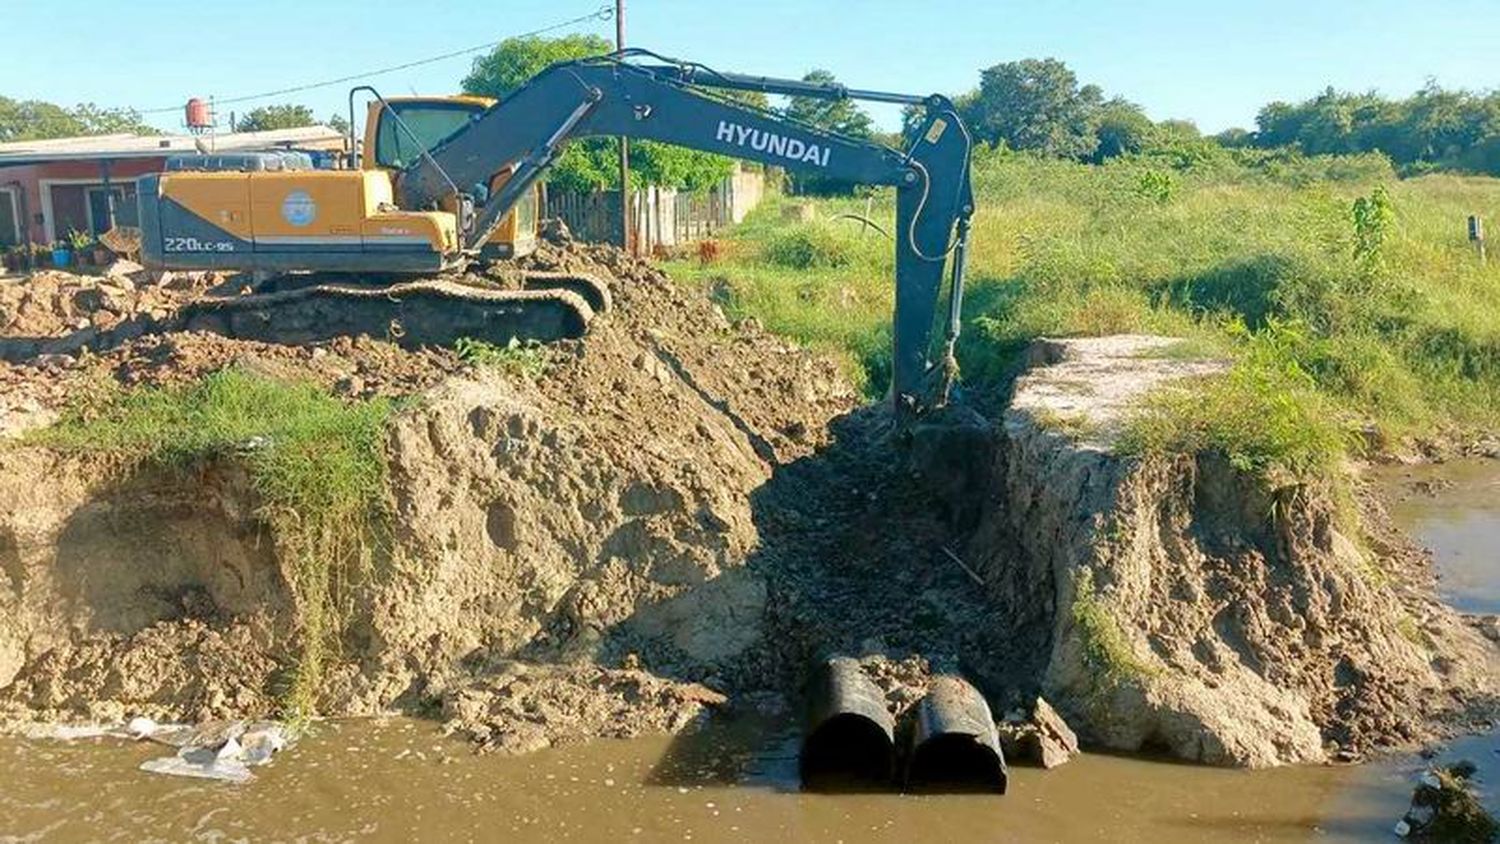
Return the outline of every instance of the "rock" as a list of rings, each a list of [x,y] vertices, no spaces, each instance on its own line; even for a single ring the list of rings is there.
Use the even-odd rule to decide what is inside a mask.
[[[1500,643],[1500,615],[1492,614],[1488,615],[1469,615],[1466,620],[1474,627],[1487,639],[1493,642]]]
[[[73,308],[84,313],[93,313],[103,307],[103,294],[97,286],[78,287],[72,294],[71,299]]]
[[[1079,751],[1078,741],[1075,733],[1055,710],[1043,699],[1039,697],[1036,702],[1032,718],[1036,731],[1035,741],[1037,746],[1036,757],[1043,767],[1049,769],[1065,763]]]
[[[565,245],[573,240],[572,234],[565,222],[559,218],[549,218],[542,223],[540,237],[556,245]]]
[[[119,279],[129,282],[132,276],[145,271],[145,267],[133,261],[125,259],[118,259],[105,269],[104,273],[107,277]]]
[[[1041,697],[1035,700],[1030,717],[1020,710],[1013,710],[996,726],[1002,749],[1008,761],[1027,763],[1050,769],[1064,764],[1080,751],[1076,735],[1057,712]]]
[[[1443,769],[1429,769],[1421,775],[1414,790],[1410,807],[1394,828],[1397,835],[1427,841],[1488,842],[1500,835],[1500,824],[1484,807],[1472,791],[1469,781],[1476,769],[1471,762],[1461,762]]]

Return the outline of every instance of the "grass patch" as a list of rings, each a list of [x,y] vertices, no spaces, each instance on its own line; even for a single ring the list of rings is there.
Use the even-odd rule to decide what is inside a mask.
[[[976,205],[960,358],[968,387],[1001,394],[1023,348],[1039,336],[1086,336],[1122,332],[1169,334],[1189,341],[1167,355],[1243,357],[1258,353],[1244,335],[1279,334],[1275,347],[1241,368],[1195,408],[1177,407],[1186,422],[1149,439],[1160,448],[1216,442],[1247,465],[1329,466],[1349,445],[1329,427],[1374,424],[1385,441],[1442,430],[1500,430],[1500,260],[1481,266],[1465,238],[1463,222],[1469,213],[1500,221],[1500,179],[1441,175],[1399,180],[1382,156],[1310,157],[1267,152],[1171,162],[1127,158],[1098,166],[981,151],[973,169]],[[893,243],[840,214],[866,214],[865,198],[798,199],[813,204],[819,222],[785,220],[774,196],[725,235],[728,247],[716,262],[678,261],[669,270],[684,283],[719,290],[727,313],[758,318],[768,329],[843,357],[874,397],[883,394],[889,379],[889,328],[893,305]],[[869,216],[883,224],[894,218],[894,192],[876,191]],[[1314,422],[1306,436],[1284,427],[1262,434],[1252,417],[1265,409],[1273,426]],[[1218,409],[1229,413],[1223,424],[1210,418]]]
[[[1221,453],[1236,470],[1261,478],[1284,474],[1294,478],[1331,477],[1353,438],[1340,422],[1337,408],[1317,390],[1314,379],[1280,352],[1281,333],[1244,334],[1244,347],[1229,373],[1194,380],[1155,392],[1128,418],[1116,446],[1120,453],[1138,455]],[[1290,335],[1291,329],[1277,329]]]
[[[64,451],[102,453],[120,459],[122,471],[143,463],[182,469],[204,459],[231,456],[245,465],[260,502],[259,517],[269,523],[289,567],[301,618],[301,654],[282,697],[287,716],[300,719],[313,713],[325,665],[337,652],[339,637],[351,610],[352,590],[370,573],[373,556],[386,530],[384,436],[395,405],[390,399],[344,402],[311,383],[287,382],[229,368],[186,386],[104,391],[71,409],[57,424],[29,435],[24,441]]]
[[[1070,439],[1077,440],[1085,438],[1097,430],[1085,413],[1063,413],[1050,408],[1040,408],[1033,415],[1034,422],[1043,430],[1059,434]]]
[[[545,374],[550,364],[549,352],[542,344],[532,341],[523,343],[514,337],[503,346],[472,338],[459,338],[454,347],[460,359],[473,366],[497,370],[510,375],[532,379],[538,378]]]
[[[1094,583],[1092,570],[1086,567],[1079,570],[1075,584],[1075,593],[1071,614],[1082,648],[1082,656],[1086,672],[1092,681],[1091,705],[1105,705],[1105,694],[1124,683],[1135,681],[1154,675],[1155,670],[1137,658],[1124,633],[1099,596]]]

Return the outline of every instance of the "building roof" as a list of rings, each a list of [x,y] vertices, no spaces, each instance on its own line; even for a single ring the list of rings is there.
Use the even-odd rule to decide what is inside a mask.
[[[241,152],[287,148],[314,149],[340,149],[345,136],[328,126],[316,125],[289,129],[197,135],[165,135],[145,136],[128,133],[14,142],[0,144],[0,165],[41,163],[50,161],[149,158],[195,152]]]

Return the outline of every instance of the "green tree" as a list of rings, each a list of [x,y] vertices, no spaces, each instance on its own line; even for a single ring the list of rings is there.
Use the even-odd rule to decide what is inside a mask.
[[[240,118],[236,124],[235,131],[244,132],[262,131],[303,127],[315,125],[316,121],[310,108],[306,106],[293,104],[278,104],[259,107],[250,111]]]
[[[543,70],[554,63],[611,53],[613,44],[598,35],[574,34],[560,37],[530,36],[505,40],[489,53],[476,58],[461,87],[467,92],[504,100]],[[728,158],[677,146],[637,140],[630,145],[633,188],[648,184],[696,190],[708,187],[730,174],[732,165]],[[569,143],[547,177],[550,183],[566,190],[619,189],[618,142],[612,139],[592,138]]]
[[[784,114],[789,117],[818,127],[822,129],[862,139],[870,139],[873,134],[873,120],[851,99],[828,99],[806,96],[794,96],[789,98]],[[821,84],[833,84],[838,81],[830,71],[815,69],[803,75],[802,82]]]
[[[1103,103],[1102,89],[1094,85],[1080,86],[1075,75],[1063,62],[1049,58],[1023,60],[999,64],[982,71],[979,90],[971,102],[966,118],[976,137],[993,145],[1004,144],[1011,149],[1036,151],[1057,157],[1086,158],[1093,155],[1100,142],[1095,132],[1099,110]]]
[[[1441,169],[1475,170],[1500,175],[1500,163],[1493,158],[1493,138],[1500,135],[1500,91],[1483,94],[1446,89],[1431,82],[1409,98],[1394,101],[1372,92],[1346,94],[1330,87],[1302,103],[1272,102],[1257,114],[1257,129],[1251,140],[1261,148],[1292,147],[1310,155],[1382,152],[1407,172]]]
[[[137,112],[127,109],[104,108],[91,103],[80,104],[70,109],[48,102],[36,100],[19,101],[0,96],[0,142],[5,142],[117,133],[158,134],[157,130],[143,122]]]
[[[132,109],[128,109],[101,107],[93,103],[82,103],[70,110],[70,114],[82,125],[82,134],[91,135],[125,133],[141,135],[157,135],[160,131],[143,122],[138,112]]]
[[[824,130],[863,140],[876,140],[873,120],[851,99],[829,99],[807,96],[792,96],[782,111],[785,116],[817,127]],[[787,177],[790,187],[794,193],[823,195],[851,193],[856,186],[846,181],[832,179],[813,173],[788,171]],[[828,70],[814,69],[804,75],[801,81],[819,84],[834,84],[838,79]]]
[[[1090,159],[1097,163],[1118,156],[1140,152],[1149,144],[1153,136],[1154,124],[1139,106],[1122,98],[1116,97],[1102,104],[1094,115],[1096,146]]]
[[[350,127],[349,121],[347,117],[338,113],[332,113],[327,120],[323,121],[325,125],[341,134],[348,134]]]
[[[1238,127],[1231,127],[1212,136],[1213,140],[1221,146],[1230,149],[1250,146],[1253,141],[1253,134],[1245,129]]]

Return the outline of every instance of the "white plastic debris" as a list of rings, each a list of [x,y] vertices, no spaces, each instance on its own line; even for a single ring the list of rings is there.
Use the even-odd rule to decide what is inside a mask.
[[[1400,837],[1405,838],[1409,836],[1411,831],[1411,826],[1404,818],[1396,823],[1393,830],[1394,834]]]
[[[189,727],[173,726],[169,728],[160,728],[148,734],[149,739],[180,748],[175,756],[149,760],[140,768],[149,772],[243,783],[254,778],[249,768],[269,763],[275,754],[288,745],[289,739],[285,725],[275,722],[216,721]]]
[[[141,770],[155,773],[242,783],[254,778],[249,768],[269,763],[277,752],[291,744],[292,738],[285,724],[269,721],[210,721],[195,725],[159,723],[148,717],[135,717],[123,724],[105,725],[36,724],[23,730],[23,734],[31,738],[70,740],[109,737],[152,742],[174,748],[174,755],[149,760],[140,765]]]

